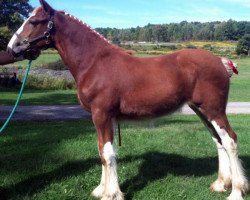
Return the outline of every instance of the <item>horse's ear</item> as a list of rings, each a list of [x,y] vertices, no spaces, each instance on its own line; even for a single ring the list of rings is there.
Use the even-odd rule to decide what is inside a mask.
[[[43,8],[49,15],[53,15],[54,13],[54,9],[44,0],[40,0],[40,3]]]

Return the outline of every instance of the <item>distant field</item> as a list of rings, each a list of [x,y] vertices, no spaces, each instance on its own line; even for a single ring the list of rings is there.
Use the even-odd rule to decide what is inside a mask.
[[[35,68],[33,67],[38,67],[44,64],[45,64],[49,63],[54,62],[60,59],[60,58],[59,54],[55,53],[49,53],[51,54],[45,53],[44,53],[40,55],[37,59],[32,62],[32,67]],[[28,63],[28,61],[26,60],[18,62],[17,62],[13,64],[7,65],[8,66],[22,67],[26,67]]]
[[[233,42],[229,41],[231,42],[223,41],[224,42],[220,41],[192,41],[190,42],[186,42],[182,43],[186,45],[188,44],[191,44],[196,46],[200,48],[206,45],[210,45],[220,47],[226,47],[235,48],[237,44],[237,42]]]

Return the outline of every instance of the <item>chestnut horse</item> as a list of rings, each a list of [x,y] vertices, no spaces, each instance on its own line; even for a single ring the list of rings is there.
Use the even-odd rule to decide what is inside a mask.
[[[237,136],[230,126],[225,113],[228,95],[230,74],[237,69],[229,59],[217,57],[206,51],[200,50],[183,50],[168,55],[146,58],[135,57],[122,49],[111,44],[106,39],[80,20],[62,11],[56,11],[44,0],[40,0],[41,6],[35,9],[31,15],[18,30],[9,42],[8,49],[16,57],[28,52],[31,58],[43,49],[52,48],[57,49],[64,62],[69,68],[76,82],[79,101],[83,108],[92,113],[92,118],[97,132],[99,153],[102,164],[102,175],[100,185],[91,193],[96,197],[104,199],[124,199],[119,187],[116,165],[116,154],[113,147],[114,134],[113,128],[120,119],[139,119],[147,117],[155,117],[172,113],[186,103],[191,107],[202,120],[210,132],[218,150],[219,160],[219,172],[218,179],[211,186],[211,191],[223,192],[231,186],[232,191],[228,199],[233,200],[243,199],[243,195],[248,191],[248,182],[244,174],[243,168],[237,154]]]

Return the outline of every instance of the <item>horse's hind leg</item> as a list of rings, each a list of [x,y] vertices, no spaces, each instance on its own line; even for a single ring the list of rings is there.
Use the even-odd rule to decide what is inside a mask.
[[[232,177],[232,191],[229,197],[228,196],[228,200],[234,200],[243,199],[242,195],[246,194],[249,188],[248,187],[248,182],[246,177],[245,177],[243,168],[241,162],[238,157],[237,146],[237,137],[235,133],[230,126],[226,117],[227,116],[222,116],[222,117],[212,120],[212,124],[219,135],[221,139],[221,146],[225,149],[227,154],[229,158]]]
[[[113,146],[113,124],[112,120],[109,115],[105,112],[99,109],[93,109],[92,112],[92,117],[97,131],[98,141],[99,152],[102,163],[102,176],[100,184],[92,193],[92,195],[103,200],[123,200],[123,195],[119,188],[117,172],[116,165],[116,155]]]
[[[201,119],[204,124],[208,129],[209,130],[216,145],[218,153],[219,166],[218,173],[218,178],[215,182],[211,184],[210,188],[212,191],[221,192],[225,192],[227,188],[231,187],[231,173],[229,157],[228,156],[225,149],[222,147],[221,143],[221,139],[215,129],[211,122],[208,120],[206,116],[202,113],[198,107],[193,104],[189,104],[190,108],[192,108],[194,111]]]
[[[214,140],[217,146],[219,159],[219,170],[218,179],[213,183],[212,183],[210,188],[214,191],[222,192],[232,185],[232,192],[228,198],[229,200],[233,200],[242,199],[242,195],[246,193],[248,189],[248,183],[246,178],[244,174],[243,168],[237,154],[237,145],[236,143],[237,137],[235,133],[230,126],[228,122],[227,118],[225,114],[219,114],[212,119],[208,118],[205,110],[201,111],[198,107],[193,104],[188,105],[199,115],[202,120],[212,134]]]

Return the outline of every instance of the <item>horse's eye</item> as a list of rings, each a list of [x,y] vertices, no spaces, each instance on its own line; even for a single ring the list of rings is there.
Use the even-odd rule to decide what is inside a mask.
[[[34,26],[36,26],[38,23],[38,21],[34,20],[29,20],[29,23]]]

